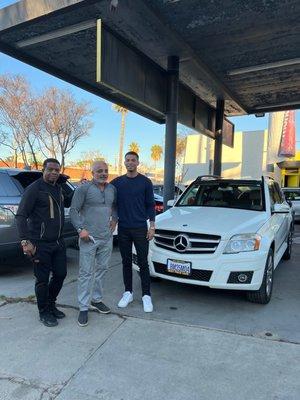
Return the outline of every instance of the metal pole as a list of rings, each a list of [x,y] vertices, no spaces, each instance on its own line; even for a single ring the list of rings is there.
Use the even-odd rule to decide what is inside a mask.
[[[216,135],[215,139],[214,156],[214,175],[216,175],[221,176],[222,168],[222,138],[223,140],[222,131],[223,127],[224,109],[224,100],[222,99],[218,99],[217,101],[216,116],[216,124],[215,131]]]
[[[178,116],[178,92],[179,70],[179,58],[176,56],[168,56],[168,71],[167,94],[166,130],[165,139],[164,177],[164,210],[166,210],[168,200],[174,199],[175,177],[176,155],[177,122]]]

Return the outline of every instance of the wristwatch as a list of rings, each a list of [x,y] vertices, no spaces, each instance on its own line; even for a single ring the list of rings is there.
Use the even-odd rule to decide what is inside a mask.
[[[23,246],[27,246],[30,242],[27,240],[21,240],[21,245]]]

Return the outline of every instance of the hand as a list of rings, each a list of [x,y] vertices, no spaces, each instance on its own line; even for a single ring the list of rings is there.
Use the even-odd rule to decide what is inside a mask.
[[[147,240],[150,241],[152,240],[155,234],[155,229],[151,228],[149,228],[147,234]]]
[[[28,256],[33,257],[36,252],[36,246],[35,246],[30,242],[28,240],[26,245],[22,245],[23,253]]]
[[[90,240],[89,236],[89,232],[85,229],[82,229],[80,233],[79,234],[79,238],[85,241],[89,241]]]
[[[113,233],[117,225],[117,221],[111,220],[110,223],[110,229],[112,233]]]

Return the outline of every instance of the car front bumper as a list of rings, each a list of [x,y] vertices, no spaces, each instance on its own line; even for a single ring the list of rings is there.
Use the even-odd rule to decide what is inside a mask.
[[[223,254],[224,247],[220,242],[219,249],[213,254],[182,254],[166,250],[153,245],[150,248],[148,257],[150,273],[151,276],[167,280],[220,289],[243,290],[258,290],[262,282],[268,251],[263,250],[233,254]],[[167,259],[190,262],[193,269],[192,278],[175,274],[168,274],[167,269]],[[233,272],[252,272],[251,280],[247,283],[228,283],[229,276]],[[139,270],[136,259],[134,256],[133,269]],[[135,255],[135,248],[133,252]]]

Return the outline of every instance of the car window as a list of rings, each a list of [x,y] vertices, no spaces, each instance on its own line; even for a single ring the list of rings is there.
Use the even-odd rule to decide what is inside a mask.
[[[27,186],[28,186],[42,176],[42,173],[31,171],[33,172],[26,172],[15,175],[10,177],[11,179],[19,189],[20,192],[23,193]],[[67,181],[68,182],[61,182],[62,187],[64,192],[68,195],[73,191],[74,191],[74,187],[71,183]]]
[[[235,208],[259,211],[264,210],[262,191],[260,183],[251,183],[253,184],[242,183],[231,181],[233,182],[201,183],[195,182],[182,196],[176,205],[177,206],[195,206],[214,207]]]
[[[153,185],[153,192],[158,195],[163,196],[163,186],[159,185]]]
[[[268,184],[268,185],[270,197],[270,201],[272,207],[276,202],[277,196],[276,198],[275,188],[273,183],[274,182]]]
[[[20,196],[20,191],[16,185],[15,185],[13,180],[11,178],[7,173],[0,173],[0,196],[3,197],[11,197]]]
[[[32,183],[38,179],[42,176],[42,173],[35,172],[31,171],[33,172],[22,172],[16,175],[11,176],[11,178],[12,180],[22,193],[23,193],[27,186],[28,186]]]
[[[300,201],[300,191],[296,190],[284,190],[284,194],[286,199],[288,200],[295,201]]]
[[[285,199],[282,192],[280,187],[278,183],[276,182],[274,182],[275,193],[276,195],[277,203],[282,203],[286,200]]]

